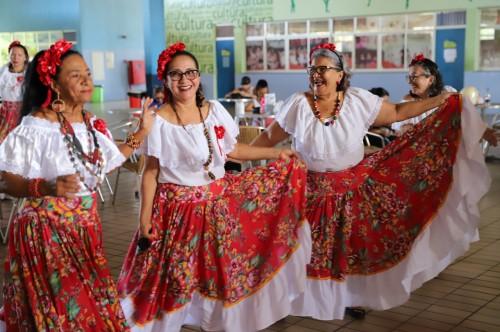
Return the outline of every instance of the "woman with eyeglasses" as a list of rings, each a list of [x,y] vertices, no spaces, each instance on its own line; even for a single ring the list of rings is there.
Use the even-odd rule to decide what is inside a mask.
[[[94,89],[90,71],[81,54],[72,49],[72,44],[62,39],[51,45],[49,49],[38,52],[27,70],[22,109],[22,121],[7,137],[0,146],[0,171],[3,182],[0,186],[13,196],[25,198],[16,213],[9,231],[4,270],[3,307],[0,311],[0,331],[129,331],[120,304],[116,288],[103,251],[101,225],[97,203],[96,192],[105,174],[118,167],[140,146],[153,124],[154,111],[144,106],[139,129],[128,136],[126,142],[117,146],[110,138],[104,122],[85,110],[84,105],[90,101]]]
[[[440,72],[436,63],[430,59],[424,57],[423,54],[417,54],[410,63],[407,77],[407,81],[410,86],[410,91],[403,99],[403,101],[409,101],[422,100],[436,96],[444,92],[457,92],[452,86],[445,86]],[[437,109],[433,108],[418,116],[399,122],[393,123],[392,128],[400,134],[410,129]],[[497,146],[497,139],[495,131],[490,128],[486,128],[482,136],[490,145]],[[480,116],[469,102],[465,106],[469,108],[469,112],[473,117],[475,113]]]
[[[278,112],[275,122],[251,144],[257,146],[272,146],[291,136],[293,147],[304,159],[308,168],[306,216],[311,227],[312,239],[312,257],[306,268],[308,277],[304,294],[293,303],[292,314],[326,320],[343,318],[346,308],[361,306],[381,310],[403,304],[409,297],[410,292],[435,276],[468,248],[470,242],[476,239],[479,219],[477,203],[489,187],[490,179],[478,144],[461,133],[461,128],[471,125],[461,112],[461,100],[459,95],[446,93],[420,101],[392,104],[369,92],[349,85],[350,76],[342,57],[333,44],[322,44],[312,50],[308,69],[310,90],[292,95]],[[419,115],[429,109],[440,106],[440,110],[381,150],[364,158],[363,137],[371,125],[386,125]],[[463,186],[464,174],[471,187]]]
[[[202,92],[198,62],[182,43],[175,43],[162,52],[158,60],[158,78],[164,81],[166,102],[157,112],[157,117],[144,149],[147,158],[142,184],[140,227],[131,245],[119,278],[118,285],[124,311],[134,331],[179,331],[183,324],[198,325],[208,331],[254,331],[263,329],[289,314],[291,300],[303,290],[305,277],[304,269],[310,250],[310,237],[307,224],[302,220],[305,204],[305,166],[293,157],[290,149],[259,148],[237,143],[239,128],[226,110],[216,101],[206,101]],[[226,157],[242,160],[281,159],[266,166],[247,170],[237,175],[223,173]]]
[[[8,51],[10,60],[8,64],[0,68],[0,97],[1,101],[0,108],[0,143],[2,143],[5,138],[19,123],[22,97],[22,90],[25,74],[29,60],[27,48],[18,41],[14,41],[8,46]]]

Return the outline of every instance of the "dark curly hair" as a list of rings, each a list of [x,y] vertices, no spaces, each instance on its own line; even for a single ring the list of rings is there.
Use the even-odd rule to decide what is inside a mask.
[[[166,66],[166,70],[164,72],[164,77],[163,77],[165,89],[164,90],[167,102],[172,102],[173,98],[172,92],[168,89],[166,85],[166,81],[167,75],[170,70],[170,65],[175,58],[179,56],[184,55],[190,57],[195,63],[196,69],[200,70],[199,69],[199,64],[195,56],[191,53],[187,51],[178,51],[173,55],[171,59]],[[196,92],[196,103],[198,107],[202,107],[205,100],[203,89],[201,82],[200,82],[199,86]]]
[[[444,88],[444,85],[441,73],[439,71],[437,64],[433,61],[427,58],[425,58],[417,61],[413,61],[410,65],[410,67],[418,66],[422,67],[426,75],[434,76],[434,80],[429,88],[429,97],[433,97],[441,94]],[[418,97],[410,91],[410,95],[415,98],[419,98]]]

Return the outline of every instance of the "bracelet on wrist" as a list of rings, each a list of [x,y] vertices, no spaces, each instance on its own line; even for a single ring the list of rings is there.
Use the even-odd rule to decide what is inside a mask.
[[[44,181],[42,178],[37,178],[33,179],[30,179],[28,183],[28,193],[30,197],[38,198],[43,196],[43,195],[41,191],[41,187]]]
[[[141,142],[139,139],[138,140],[134,134],[129,134],[127,137],[125,144],[131,148],[135,150],[141,146]]]

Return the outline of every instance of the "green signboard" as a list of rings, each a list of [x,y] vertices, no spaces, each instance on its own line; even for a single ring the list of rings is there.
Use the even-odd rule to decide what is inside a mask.
[[[272,21],[273,4],[273,0],[166,0],[165,4],[165,8],[167,43],[170,44],[179,41],[185,42],[188,51],[192,52],[197,58],[200,64],[201,71],[205,73],[214,73],[215,61],[215,27],[218,25],[230,24],[236,27],[244,27],[245,23],[268,21]]]

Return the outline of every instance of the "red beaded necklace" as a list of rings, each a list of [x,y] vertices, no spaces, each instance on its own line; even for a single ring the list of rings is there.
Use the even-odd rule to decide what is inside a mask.
[[[314,115],[323,125],[328,126],[333,126],[335,122],[338,118],[340,113],[341,108],[340,97],[340,92],[337,93],[337,98],[336,96],[335,104],[330,116],[326,118],[327,119],[321,117],[321,115],[318,104],[318,98],[315,92],[313,92],[313,102],[314,108],[313,113]]]

